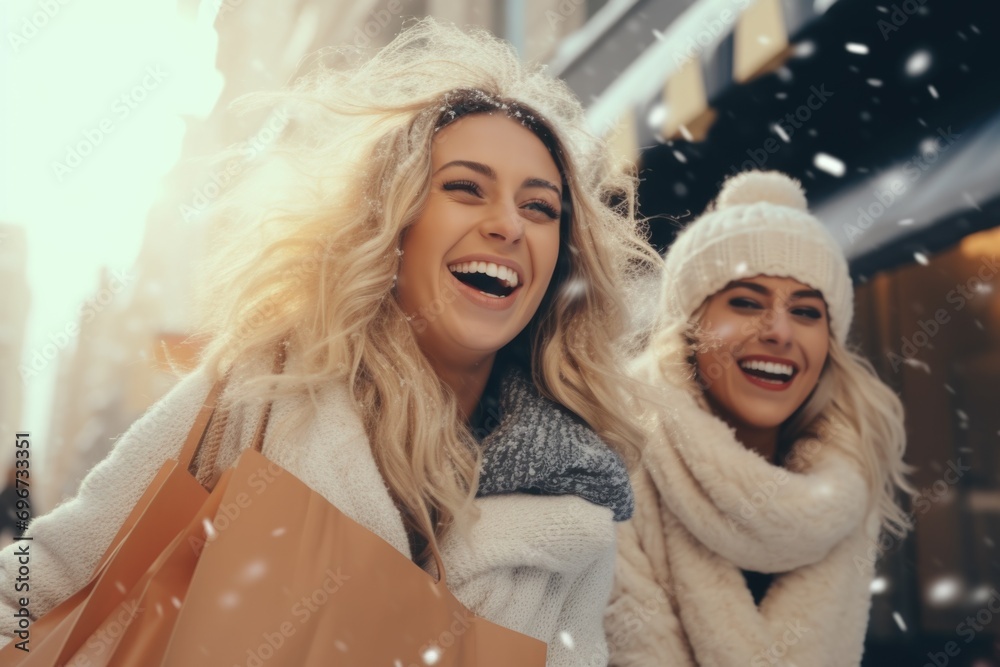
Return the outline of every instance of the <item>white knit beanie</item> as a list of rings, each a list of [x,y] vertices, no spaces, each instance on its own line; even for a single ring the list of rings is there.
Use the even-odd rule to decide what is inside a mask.
[[[707,298],[737,279],[762,275],[791,278],[822,292],[829,312],[831,330],[836,341],[845,342],[853,314],[853,290],[846,259],[835,239],[819,221],[808,212],[806,198],[799,182],[778,171],[740,173],[726,182],[713,206],[679,234],[666,256],[660,310],[667,321],[687,320]]]

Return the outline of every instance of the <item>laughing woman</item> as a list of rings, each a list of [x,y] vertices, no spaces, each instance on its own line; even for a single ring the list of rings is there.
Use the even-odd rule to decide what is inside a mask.
[[[219,250],[204,285],[210,342],[200,365],[119,439],[108,458],[92,469],[75,498],[31,524],[33,613],[41,614],[83,585],[130,509],[163,461],[175,456],[213,381],[233,370],[223,404],[230,412],[214,469],[199,468],[202,481],[231,464],[248,443],[264,401],[274,401],[263,453],[412,560],[430,569],[432,543],[440,548],[451,589],[464,604],[485,618],[548,643],[548,665],[603,665],[607,657],[601,618],[612,586],[616,523],[630,518],[633,502],[625,461],[635,459],[642,431],[622,416],[621,405],[633,395],[619,372],[619,337],[627,332],[622,295],[633,270],[659,270],[659,259],[637,232],[633,209],[634,181],[606,164],[601,144],[587,133],[582,108],[564,85],[520,63],[510,47],[482,32],[471,35],[427,21],[410,28],[363,65],[321,70],[264,101],[290,118],[289,129],[265,165],[227,193],[214,212],[214,239]],[[0,629],[10,638],[16,558],[10,548],[0,555]],[[276,344],[287,339],[287,364],[280,375],[270,371]]]
[[[650,345],[636,366],[644,381],[661,389],[664,408],[655,418],[641,472],[634,477],[636,512],[632,521],[620,527],[616,583],[605,621],[613,666],[738,667],[779,664],[806,667],[858,666],[870,608],[873,551],[880,529],[902,536],[909,522],[895,501],[896,489],[908,490],[902,458],[905,443],[901,403],[864,360],[844,345],[852,317],[852,287],[844,255],[821,223],[809,214],[798,183],[781,174],[752,172],[727,181],[713,209],[682,232],[668,254],[662,283],[660,321]]]

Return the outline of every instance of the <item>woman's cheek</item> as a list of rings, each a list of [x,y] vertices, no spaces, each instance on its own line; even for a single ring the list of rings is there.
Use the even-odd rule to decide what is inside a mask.
[[[717,354],[726,354],[733,353],[743,337],[739,325],[736,321],[727,318],[715,323],[709,332],[709,340],[714,348],[712,351]]]

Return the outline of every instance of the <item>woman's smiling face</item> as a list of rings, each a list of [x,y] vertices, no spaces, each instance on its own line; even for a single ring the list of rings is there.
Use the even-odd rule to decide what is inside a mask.
[[[829,322],[827,308],[820,292],[790,278],[757,276],[733,282],[706,300],[705,309],[699,321],[701,332],[696,358],[699,377],[711,404],[732,424],[758,429],[770,429],[779,426],[803,404],[817,384],[829,351]]]
[[[503,115],[473,114],[459,119],[437,132],[433,141],[430,189],[421,215],[405,230],[401,247],[403,251],[397,283],[397,301],[411,319],[420,345],[426,355],[439,359],[470,359],[491,357],[523,330],[535,314],[552,278],[559,252],[562,179],[558,167],[543,142],[527,128]]]

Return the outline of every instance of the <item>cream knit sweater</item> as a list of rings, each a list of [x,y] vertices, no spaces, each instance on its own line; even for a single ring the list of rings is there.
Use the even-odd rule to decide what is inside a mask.
[[[468,542],[453,534],[440,545],[451,591],[471,610],[491,621],[547,642],[549,667],[607,665],[607,650],[601,619],[610,594],[616,549],[612,511],[574,495],[551,496],[507,494],[476,499],[482,514]],[[108,456],[87,474],[76,497],[31,522],[30,611],[37,618],[83,586],[136,501],[164,461],[176,457],[211,384],[201,369],[183,379],[119,439]],[[268,433],[262,452],[409,558],[408,540],[400,515],[377,468],[359,417],[351,406],[345,385],[332,383],[318,392],[318,411],[301,439],[283,443]],[[15,601],[25,593],[15,593],[14,582],[18,566],[13,545],[0,552],[0,647],[13,639]],[[223,469],[235,462],[241,444],[250,443],[258,415],[232,412],[217,464]],[[275,424],[294,407],[287,398],[273,404],[271,424]]]

